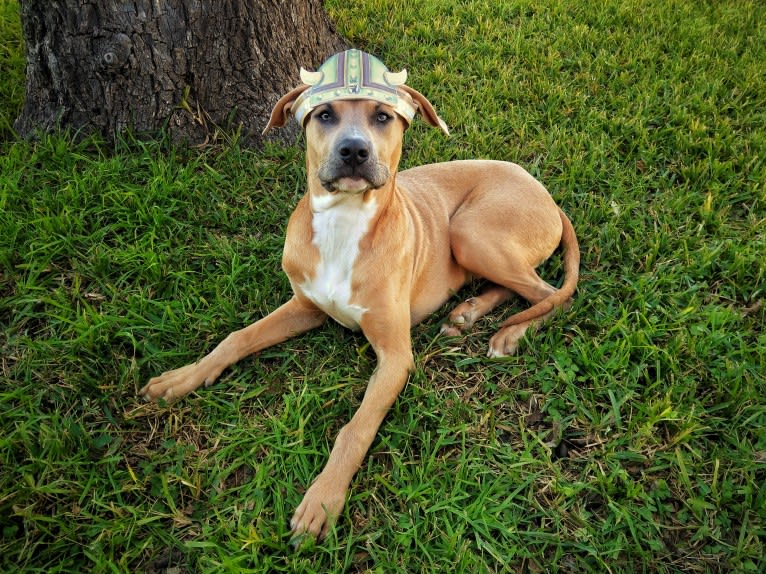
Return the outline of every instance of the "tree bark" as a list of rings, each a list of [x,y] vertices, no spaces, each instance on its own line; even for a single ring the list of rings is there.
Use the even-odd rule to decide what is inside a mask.
[[[128,128],[138,134],[166,127],[175,140],[185,140],[193,144],[206,143],[222,133],[240,132],[244,143],[258,144],[272,106],[280,96],[299,83],[298,67],[314,67],[345,46],[318,0],[21,0],[21,14],[27,61],[25,102],[14,129],[25,138],[37,132],[68,128],[84,133],[99,132],[110,138]],[[293,134],[288,130],[281,138],[290,140]]]

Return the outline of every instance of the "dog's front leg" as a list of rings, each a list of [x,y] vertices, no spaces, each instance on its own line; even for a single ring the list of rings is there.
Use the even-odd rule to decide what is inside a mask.
[[[295,536],[306,534],[321,538],[325,537],[344,505],[347,490],[354,475],[359,468],[387,412],[406,383],[409,372],[413,367],[413,359],[410,341],[409,315],[402,316],[400,320],[392,322],[390,316],[380,319],[366,315],[362,320],[362,329],[376,353],[378,365],[369,382],[362,403],[350,421],[339,432],[326,465],[306,492],[291,521],[291,528]]]
[[[139,392],[147,400],[160,400],[173,401],[193,391],[203,384],[210,385],[216,380],[224,369],[245,357],[322,324],[326,318],[326,314],[309,303],[294,297],[292,299],[267,316],[245,328],[230,334],[212,351],[199,361],[174,370],[169,371],[151,379]]]

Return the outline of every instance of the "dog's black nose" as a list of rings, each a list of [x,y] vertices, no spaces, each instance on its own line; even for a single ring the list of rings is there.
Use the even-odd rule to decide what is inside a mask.
[[[370,147],[369,143],[366,139],[359,137],[350,137],[342,139],[338,146],[338,153],[343,162],[351,166],[356,166],[366,162],[370,154]]]

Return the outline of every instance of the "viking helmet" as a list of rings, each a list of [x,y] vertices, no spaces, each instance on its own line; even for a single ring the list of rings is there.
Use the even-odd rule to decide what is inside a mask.
[[[396,73],[390,72],[378,58],[356,49],[351,49],[331,56],[314,73],[301,68],[300,75],[303,82],[311,87],[297,98],[291,110],[297,122],[303,126],[310,111],[322,104],[332,101],[362,99],[374,100],[390,105],[409,125],[418,110],[417,104],[403,91],[398,88],[406,82],[407,76],[406,70]]]
[[[289,116],[293,116],[303,128],[311,111],[321,104],[341,100],[374,100],[389,105],[409,125],[416,113],[420,112],[429,124],[442,130],[445,134],[449,135],[448,127],[438,115],[431,104],[422,94],[405,84],[407,77],[406,69],[396,73],[390,72],[380,60],[359,50],[351,49],[332,56],[321,65],[317,71],[311,72],[302,68],[300,73],[303,84],[283,95],[275,105],[263,133],[267,133],[272,127],[283,127]]]

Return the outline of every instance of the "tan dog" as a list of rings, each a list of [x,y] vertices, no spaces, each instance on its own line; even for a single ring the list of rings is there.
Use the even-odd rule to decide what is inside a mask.
[[[403,387],[414,364],[409,329],[437,309],[472,277],[484,278],[489,285],[482,294],[456,306],[443,329],[447,334],[458,334],[515,292],[533,303],[532,307],[509,318],[489,342],[489,356],[513,354],[526,330],[568,301],[576,288],[580,254],[572,225],[542,185],[518,165],[496,161],[461,161],[423,166],[397,173],[408,118],[400,113],[403,106],[415,106],[429,124],[447,129],[425,97],[393,78],[399,101],[394,105],[361,96],[305,104],[308,84],[289,92],[275,106],[268,128],[281,125],[303,104],[307,146],[308,191],[298,204],[288,223],[282,263],[295,295],[276,311],[242,330],[233,332],[202,360],[151,379],[140,392],[147,400],[174,400],[216,380],[224,369],[246,356],[322,324],[328,315],[351,329],[361,329],[375,351],[378,362],[358,411],[339,433],[326,465],[310,486],[290,523],[294,533],[324,536],[344,505],[347,489],[386,414]],[[563,244],[565,279],[558,291],[538,277],[534,269],[559,247]]]

